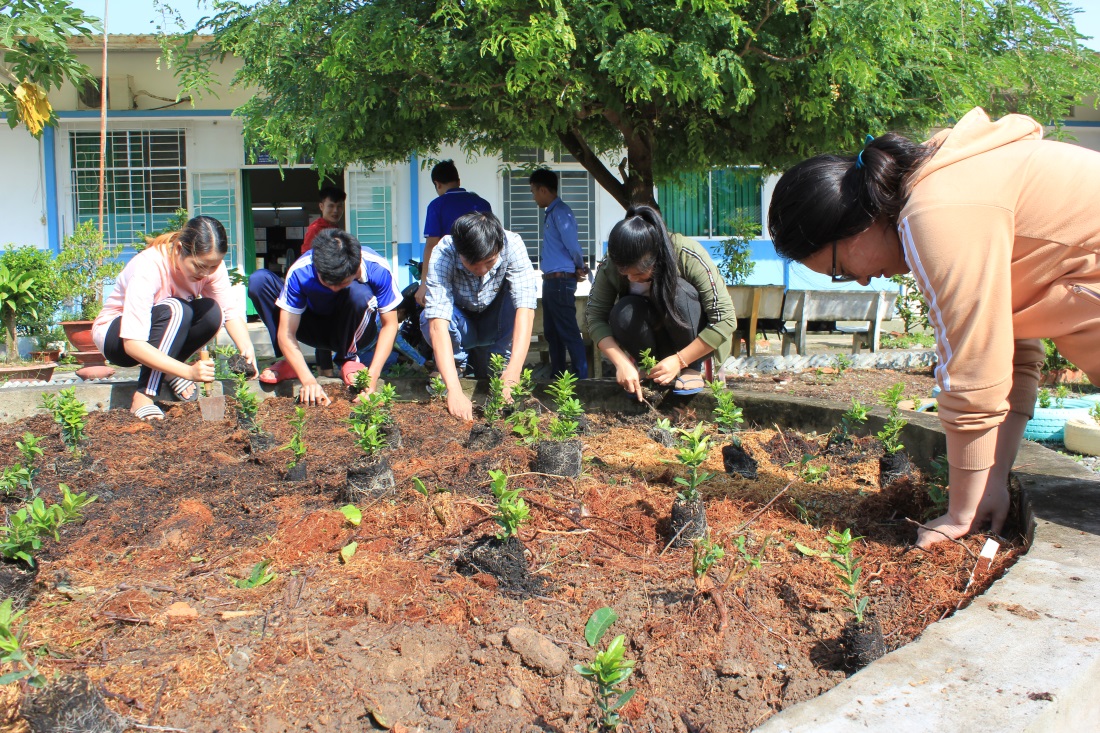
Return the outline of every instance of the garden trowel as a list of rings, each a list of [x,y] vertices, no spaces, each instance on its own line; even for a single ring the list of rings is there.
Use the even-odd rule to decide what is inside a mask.
[[[208,387],[206,383],[201,383],[202,395],[198,401],[203,421],[219,421],[223,420],[225,416],[226,404],[224,395],[211,396],[207,396]],[[208,350],[202,349],[199,354],[201,361],[207,361],[211,358]]]

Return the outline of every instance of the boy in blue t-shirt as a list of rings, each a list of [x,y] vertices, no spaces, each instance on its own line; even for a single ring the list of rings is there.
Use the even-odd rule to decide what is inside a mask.
[[[331,402],[307,366],[297,342],[335,352],[335,361],[347,385],[353,385],[356,372],[367,367],[358,360],[358,349],[378,341],[370,367],[370,382],[365,392],[373,392],[384,365],[392,350],[398,327],[397,309],[402,299],[386,262],[371,250],[362,246],[353,236],[343,230],[327,229],[316,236],[311,250],[296,260],[287,273],[285,280],[269,270],[260,270],[250,275],[248,293],[269,333],[276,356],[283,357],[261,373],[259,381],[272,384],[298,377],[301,383],[300,401],[307,404],[327,404]]]

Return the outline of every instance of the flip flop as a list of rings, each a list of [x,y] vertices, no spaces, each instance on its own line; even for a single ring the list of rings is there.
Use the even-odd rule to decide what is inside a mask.
[[[195,383],[183,378],[177,377],[169,380],[168,385],[178,400],[186,402],[193,402],[197,401],[199,389]],[[189,387],[193,388],[190,397],[185,397],[184,393]]]
[[[358,361],[347,361],[340,365],[340,371],[344,382],[347,387],[355,387],[355,377],[356,373],[367,368],[368,366]]]
[[[166,417],[162,410],[154,404],[149,404],[139,408],[133,412],[134,416],[143,421],[162,420]]]
[[[674,382],[673,394],[678,395],[692,395],[700,392],[705,388],[705,383],[700,372],[692,369],[682,370],[680,374]]]
[[[297,375],[292,366],[284,359],[275,362],[260,372],[259,381],[265,384],[275,384],[297,378]],[[264,371],[271,371],[276,377],[265,379],[262,375]]]

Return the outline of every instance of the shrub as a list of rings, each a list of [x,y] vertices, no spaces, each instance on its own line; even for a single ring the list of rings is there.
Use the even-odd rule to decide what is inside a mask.
[[[19,362],[17,339],[17,324],[20,314],[30,315],[37,320],[38,314],[36,309],[38,283],[27,274],[11,270],[4,264],[0,264],[0,316],[4,328],[8,362]]]
[[[579,423],[578,419],[583,413],[583,407],[578,399],[574,398],[574,386],[578,378],[570,372],[564,372],[548,387],[548,391],[555,400],[556,414],[551,420],[549,426],[551,437],[555,440],[561,441],[570,440],[576,437]]]
[[[848,437],[856,433],[865,424],[870,413],[870,408],[865,406],[853,397],[851,400],[851,407],[842,415],[840,430],[842,436]]]
[[[593,684],[594,699],[598,713],[594,728],[589,728],[599,733],[615,733],[623,722],[618,712],[633,697],[635,690],[620,687],[631,675],[636,662],[625,658],[625,635],[616,636],[605,650],[597,652],[591,664],[579,664],[574,667],[575,671]],[[590,647],[595,648],[607,631],[618,618],[611,608],[605,607],[593,612],[585,627],[585,637]]]
[[[235,386],[234,397],[237,403],[237,408],[238,412],[241,416],[254,423],[256,429],[259,425],[255,423],[259,407],[259,398],[250,390],[247,374],[234,374],[233,378]]]
[[[757,218],[738,212],[736,215],[727,219],[727,224],[732,232],[731,236],[721,241],[718,248],[716,265],[727,285],[737,285],[744,282],[754,272],[755,264],[752,259],[751,241],[761,235],[761,225]]]
[[[503,540],[516,535],[520,526],[528,520],[529,514],[529,509],[523,499],[518,497],[521,489],[507,489],[508,476],[504,471],[492,470],[488,472],[491,478],[491,490],[498,503],[498,514],[494,516],[494,520],[500,525],[501,531],[496,538]]]
[[[87,415],[87,406],[76,397],[75,388],[68,388],[60,390],[56,395],[48,393],[42,393],[42,405],[52,413],[55,421],[60,427],[62,439],[70,451],[75,455],[80,454],[80,444],[84,437],[85,422]]]
[[[62,301],[62,296],[58,283],[58,270],[54,259],[49,251],[32,246],[6,248],[0,256],[0,265],[7,267],[9,271],[22,274],[33,280],[35,284],[34,308],[19,312],[17,316],[17,327],[20,333],[41,339],[50,333],[52,323]]]
[[[505,366],[505,360],[503,354],[491,354],[490,362],[489,394],[483,407],[483,412],[486,424],[492,428],[501,417],[505,406],[504,395],[504,384],[502,376]]]
[[[857,623],[862,623],[869,600],[867,596],[859,597],[858,590],[861,573],[860,561],[854,554],[852,545],[863,537],[851,535],[850,529],[846,528],[842,533],[831,530],[826,538],[827,542],[832,546],[834,554],[830,557],[830,561],[837,569],[837,576],[842,584],[841,592],[849,601],[849,605],[845,610],[852,613]]]
[[[709,437],[704,434],[706,427],[705,422],[700,422],[693,431],[677,429],[681,436],[681,443],[678,447],[678,461],[687,468],[688,478],[676,476],[675,481],[685,488],[676,495],[680,501],[688,503],[700,500],[699,487],[715,474],[701,470],[702,464],[706,461],[709,451]]]
[[[708,384],[717,403],[714,411],[714,419],[720,430],[725,433],[732,434],[740,431],[740,425],[744,423],[743,410],[735,405],[733,393],[728,390],[723,380],[716,380]]]
[[[295,409],[295,415],[289,421],[293,431],[290,441],[287,445],[280,448],[280,450],[291,450],[293,455],[292,459],[288,463],[287,468],[292,469],[302,460],[306,452],[306,447],[304,441],[304,436],[307,414],[304,407],[298,406]]]

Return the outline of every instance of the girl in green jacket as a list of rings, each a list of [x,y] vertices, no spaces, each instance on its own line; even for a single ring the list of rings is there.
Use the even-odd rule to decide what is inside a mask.
[[[646,348],[659,362],[646,376],[659,385],[672,385],[676,394],[693,394],[703,390],[702,361],[713,352],[721,362],[729,355],[736,319],[733,305],[719,270],[700,244],[679,234],[670,236],[660,214],[649,206],[630,207],[624,219],[615,225],[609,236],[607,258],[597,272],[586,308],[586,321],[591,338],[616,368],[616,381],[642,401],[641,377],[635,362]]]

